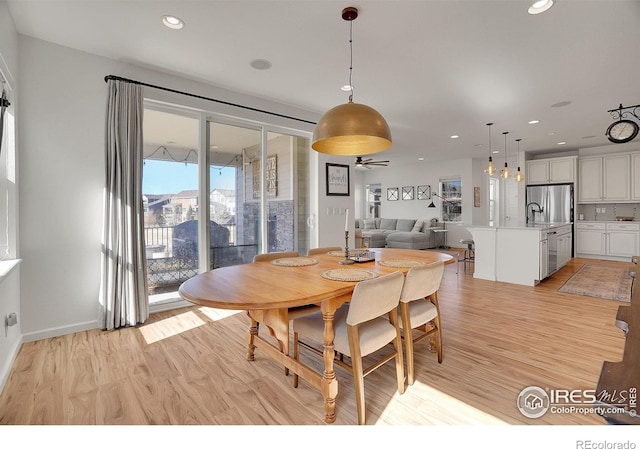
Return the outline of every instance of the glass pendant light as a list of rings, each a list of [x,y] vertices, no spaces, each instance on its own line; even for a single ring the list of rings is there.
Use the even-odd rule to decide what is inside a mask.
[[[507,153],[506,155],[507,149],[507,134],[510,132],[502,132],[505,137],[505,153],[504,151],[505,158],[505,162],[504,167],[501,171],[501,172],[500,176],[504,179],[508,179],[510,175],[510,171],[508,167],[507,158]]]
[[[524,181],[525,177],[521,171],[519,164],[519,151],[520,153],[519,144],[521,140],[522,139],[516,139],[517,145],[517,170],[515,175],[514,176],[514,180],[515,178],[516,182],[520,182]]]
[[[485,171],[489,176],[493,176],[496,172],[496,168],[492,160],[491,139],[491,127],[494,123],[486,123],[489,128],[489,161],[487,167]]]

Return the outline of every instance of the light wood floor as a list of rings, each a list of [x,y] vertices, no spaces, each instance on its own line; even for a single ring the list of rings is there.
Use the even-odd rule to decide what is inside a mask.
[[[244,313],[192,307],[153,315],[146,325],[109,332],[96,330],[23,344],[0,400],[0,424],[324,424],[321,394],[303,381],[297,389],[292,388],[292,376],[285,376],[282,367],[256,351],[256,362],[245,361],[245,336],[249,321]],[[534,288],[477,280],[461,270],[458,276],[453,265],[447,267],[439,295],[444,337],[444,361],[439,365],[434,354],[427,352],[424,343],[417,345],[416,383],[401,396],[396,392],[393,362],[365,378],[367,424],[605,424],[597,415],[549,414],[535,420],[521,416],[515,401],[522,388],[533,385],[554,389],[594,389],[604,360],[617,361],[622,357],[624,335],[613,323],[620,302],[558,293],[559,286],[584,263],[599,263],[632,267],[632,264],[575,259],[555,275]],[[357,424],[351,375],[336,367],[340,388],[337,400],[337,424]],[[302,359],[320,369],[318,357],[303,350]]]

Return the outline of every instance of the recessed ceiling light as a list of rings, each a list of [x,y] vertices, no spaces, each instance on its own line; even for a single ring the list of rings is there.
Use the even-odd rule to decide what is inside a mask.
[[[494,150],[493,149],[492,154],[497,154],[501,152],[498,150]]]
[[[532,124],[537,124],[541,122],[538,120],[532,120],[527,123]]]
[[[548,135],[550,136],[555,135],[555,132],[549,132]]]
[[[348,92],[354,89],[352,85],[343,85],[341,88],[342,91]]]
[[[251,61],[250,65],[255,69],[260,70],[266,70],[271,68],[273,64],[269,61],[264,59],[256,59],[252,61]]]
[[[561,142],[556,143],[559,145],[564,145],[568,142],[563,141]]]
[[[451,139],[455,139],[459,138],[459,135],[451,135],[450,137]]]
[[[180,18],[170,15],[166,15],[162,17],[162,21],[165,26],[169,28],[178,30],[183,28],[184,27],[184,23]]]
[[[423,157],[419,157],[418,160],[420,161],[424,161],[425,158]]]
[[[556,108],[559,107],[563,107],[568,105],[572,103],[569,101],[562,101],[554,104],[552,104],[552,107]]]
[[[533,15],[541,13],[546,11],[552,7],[555,1],[551,0],[538,0],[533,3],[529,8],[528,13]]]

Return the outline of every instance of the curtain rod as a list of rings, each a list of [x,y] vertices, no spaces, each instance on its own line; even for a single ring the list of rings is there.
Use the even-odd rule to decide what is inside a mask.
[[[109,80],[114,80],[126,82],[143,86],[157,89],[179,94],[227,105],[249,110],[298,121],[314,125],[317,123],[314,122],[298,118],[268,111],[224,101],[203,96],[186,92],[146,83],[121,77],[113,75],[107,75],[104,79],[106,83]]]

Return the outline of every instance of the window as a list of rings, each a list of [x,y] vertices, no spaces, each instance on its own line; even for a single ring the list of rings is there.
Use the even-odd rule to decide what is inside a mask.
[[[380,218],[381,198],[381,184],[370,184],[366,186],[365,196],[366,194],[366,203],[365,218]]]
[[[462,201],[461,180],[457,177],[456,179],[442,180],[440,182],[440,187],[441,195],[443,199],[442,204],[442,222],[460,222],[462,219]]]
[[[15,157],[16,153],[15,144],[15,132],[14,107],[11,103],[5,110],[3,123],[0,123],[1,128],[0,133],[0,260],[7,260],[17,258],[17,201],[16,170]],[[9,97],[11,90],[7,83],[3,83],[2,87],[8,89],[7,97]],[[5,78],[0,71],[0,80]]]

